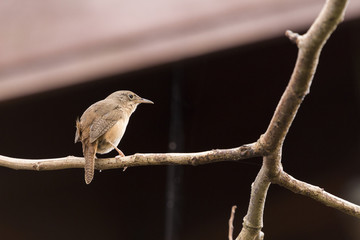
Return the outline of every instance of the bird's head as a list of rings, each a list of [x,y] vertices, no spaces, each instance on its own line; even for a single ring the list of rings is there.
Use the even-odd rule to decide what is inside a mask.
[[[130,91],[126,90],[120,90],[122,91],[117,91],[111,94],[106,98],[109,99],[113,99],[118,102],[121,106],[130,110],[131,112],[132,113],[140,103],[145,103],[154,104],[152,101],[141,97],[134,93]]]

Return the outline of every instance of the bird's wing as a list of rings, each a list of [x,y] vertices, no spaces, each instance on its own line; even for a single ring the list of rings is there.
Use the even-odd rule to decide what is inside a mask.
[[[94,142],[97,139],[104,134],[117,123],[120,119],[124,117],[123,111],[122,111],[118,105],[114,104],[110,110],[106,113],[95,118],[90,128],[90,143]]]

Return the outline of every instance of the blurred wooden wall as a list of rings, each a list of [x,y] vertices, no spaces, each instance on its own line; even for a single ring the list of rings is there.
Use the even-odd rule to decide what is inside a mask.
[[[307,29],[319,12],[325,0],[228,0],[224,1],[208,0],[160,0],[144,1],[140,0],[124,1],[106,0],[100,1],[90,0],[84,1],[30,0],[26,1],[16,0],[1,0],[0,5],[0,101],[6,99],[43,91],[103,77],[179,60],[237,46],[261,41],[283,35],[286,30],[303,31]],[[360,1],[351,1],[347,10],[346,19],[352,19],[360,16]]]

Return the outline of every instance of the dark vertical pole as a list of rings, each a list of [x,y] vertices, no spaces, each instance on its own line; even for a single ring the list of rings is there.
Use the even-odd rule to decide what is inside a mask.
[[[182,196],[181,190],[183,170],[183,166],[167,166],[166,187],[166,200],[165,223],[165,240],[176,240],[180,239],[179,237],[181,225],[181,202]],[[182,113],[182,92],[181,85],[183,78],[183,70],[182,65],[179,64],[174,66],[172,79],[171,100],[171,111],[169,135],[169,152],[182,152],[184,148],[183,118]]]

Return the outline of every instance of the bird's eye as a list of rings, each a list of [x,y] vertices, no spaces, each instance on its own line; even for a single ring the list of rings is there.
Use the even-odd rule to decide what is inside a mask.
[[[133,99],[134,95],[133,94],[129,94],[129,98],[132,99]]]

